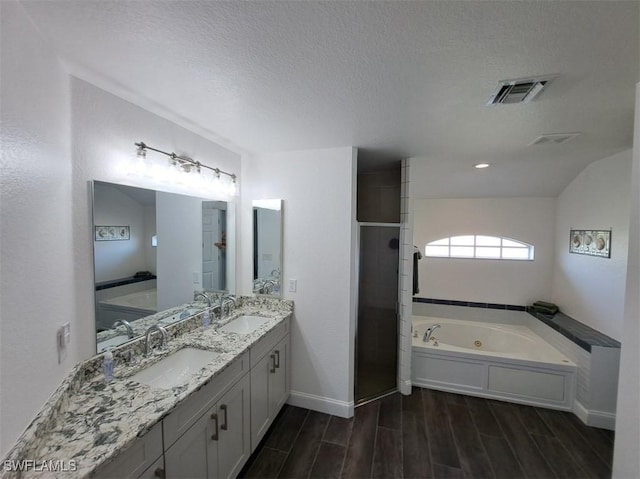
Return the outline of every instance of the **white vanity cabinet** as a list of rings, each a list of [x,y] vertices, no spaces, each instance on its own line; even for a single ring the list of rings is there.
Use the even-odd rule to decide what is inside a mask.
[[[107,464],[99,468],[93,477],[100,478],[125,478],[154,477],[157,469],[162,478],[163,447],[162,440],[162,426],[159,422],[145,435],[135,440],[131,446]]]
[[[167,478],[231,478],[237,476],[250,454],[250,414],[249,410],[250,376],[246,374],[229,390],[202,416],[165,452],[165,469]]]
[[[239,472],[251,453],[250,444],[250,392],[249,353],[247,352],[235,360],[208,384],[179,406],[163,420],[163,431],[165,454],[165,469],[167,478],[221,478],[235,477]]]
[[[288,398],[290,389],[289,375],[290,359],[290,320],[286,319],[228,365],[212,379],[180,404],[146,434],[135,441],[133,445],[96,473],[96,477],[123,478],[215,478],[224,479],[236,477]]]
[[[272,422],[288,398],[290,388],[289,381],[289,320],[286,320],[257,343],[251,349],[251,450],[253,451],[261,441]]]

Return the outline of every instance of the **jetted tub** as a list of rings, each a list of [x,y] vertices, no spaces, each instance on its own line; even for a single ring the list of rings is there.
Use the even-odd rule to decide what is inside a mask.
[[[96,322],[98,327],[104,329],[109,329],[115,320],[124,319],[130,322],[157,313],[157,290],[154,288],[98,301],[98,318]]]
[[[417,316],[412,316],[412,384],[417,386],[563,410],[572,410],[574,401],[577,366],[552,346],[525,326]],[[439,324],[428,343],[422,340],[427,327]]]

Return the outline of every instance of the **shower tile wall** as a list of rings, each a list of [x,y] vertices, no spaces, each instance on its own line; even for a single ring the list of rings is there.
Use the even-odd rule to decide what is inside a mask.
[[[413,209],[411,199],[410,164],[410,159],[402,160],[401,169],[401,219],[400,242],[401,243],[399,277],[399,365],[398,388],[402,394],[411,394],[411,326],[413,283]]]

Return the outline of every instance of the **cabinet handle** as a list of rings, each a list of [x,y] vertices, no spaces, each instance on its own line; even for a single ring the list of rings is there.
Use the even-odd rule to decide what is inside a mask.
[[[279,350],[275,350],[276,360],[276,362],[275,367],[278,368],[280,367],[280,355]]]
[[[221,430],[225,430],[225,432],[228,428],[227,415],[227,405],[221,405],[220,408],[224,415],[224,422],[220,427]]]
[[[218,432],[218,417],[217,413],[212,413],[211,418],[211,419],[215,421],[215,431],[213,435],[212,433],[211,439],[215,441],[218,441],[219,437]]]
[[[160,468],[157,468],[154,472],[154,476],[160,478],[165,478],[165,473],[164,469]]]
[[[276,371],[276,359],[275,354],[271,354],[270,357],[272,361],[272,365],[270,371],[271,373],[275,373]]]

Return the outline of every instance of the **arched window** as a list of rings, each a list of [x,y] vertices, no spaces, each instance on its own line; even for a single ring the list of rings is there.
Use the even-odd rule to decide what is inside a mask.
[[[463,258],[490,259],[521,260],[534,260],[534,246],[526,243],[507,238],[479,235],[465,235],[463,236],[455,236],[434,241],[427,244],[425,250],[425,256],[430,257]]]

